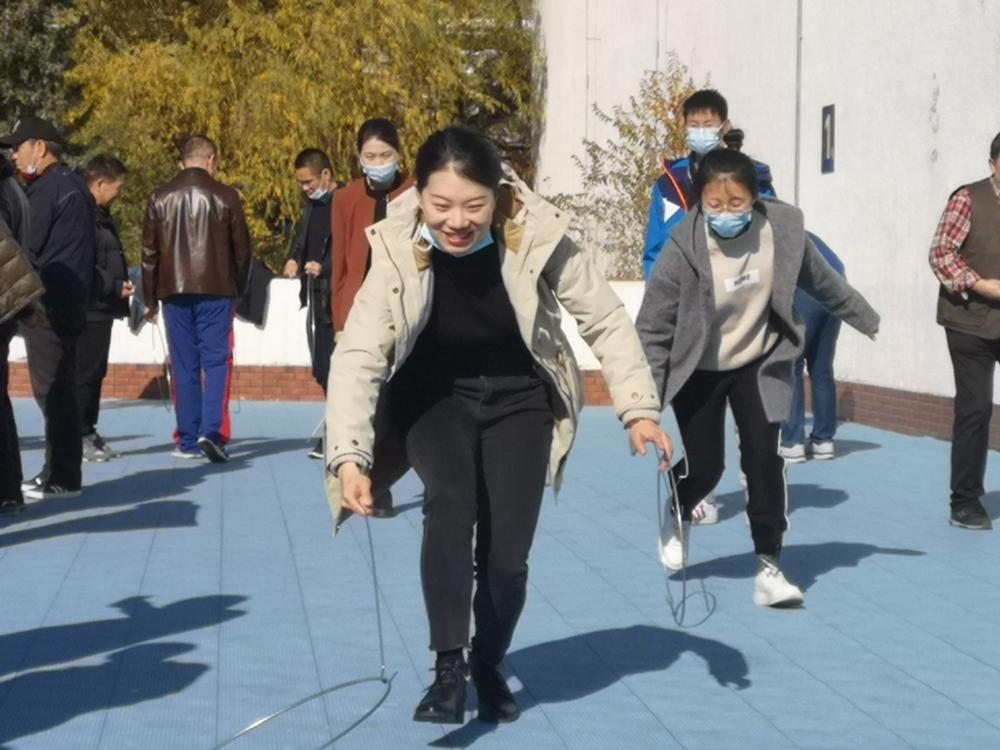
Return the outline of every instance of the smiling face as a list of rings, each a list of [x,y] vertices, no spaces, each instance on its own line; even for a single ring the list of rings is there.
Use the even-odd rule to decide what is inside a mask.
[[[751,209],[753,202],[753,195],[748,188],[728,175],[722,175],[708,183],[703,189],[701,199],[704,210],[709,213],[741,213]]]
[[[489,233],[496,203],[494,191],[478,183],[458,175],[450,166],[431,174],[426,185],[419,194],[419,201],[424,220],[439,247],[446,252],[457,255],[465,254]]]

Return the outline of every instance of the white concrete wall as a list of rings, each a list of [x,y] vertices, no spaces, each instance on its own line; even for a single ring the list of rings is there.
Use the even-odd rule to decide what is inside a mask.
[[[708,74],[730,102],[730,119],[747,133],[745,152],[771,165],[779,197],[793,201],[796,157],[800,164],[800,200],[809,228],[825,240],[845,262],[849,279],[882,314],[883,323],[877,344],[849,330],[840,337],[837,374],[844,380],[949,396],[955,392],[943,332],[934,322],[937,284],[927,266],[927,253],[946,198],[957,186],[987,176],[988,143],[1000,129],[1000,6],[996,0],[807,0],[803,4],[803,55],[801,101],[801,148],[795,151],[797,0],[541,0],[542,25],[548,60],[548,99],[539,173],[541,191],[552,193],[577,189],[580,183],[571,155],[582,153],[582,138],[610,138],[589,111],[593,102],[606,110],[635,94],[644,71],[662,63],[668,50],[675,51],[699,85]],[[836,172],[820,174],[821,108],[836,105]]]
[[[299,282],[278,278],[271,282],[268,308],[265,327],[261,329],[237,319],[235,323],[235,360],[237,366],[310,366],[310,358],[306,337],[306,309],[299,309]],[[165,331],[161,314],[159,330],[148,322],[138,335],[131,334],[125,321],[115,321],[109,358],[110,363],[145,364],[161,364],[165,358]],[[11,344],[10,361],[26,361],[23,340],[18,337]]]

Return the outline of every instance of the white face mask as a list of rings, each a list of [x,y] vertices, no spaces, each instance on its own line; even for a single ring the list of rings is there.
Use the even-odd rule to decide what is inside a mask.
[[[308,196],[310,200],[314,201],[318,201],[323,199],[327,195],[331,192],[328,188],[318,188],[311,194],[313,195]]]

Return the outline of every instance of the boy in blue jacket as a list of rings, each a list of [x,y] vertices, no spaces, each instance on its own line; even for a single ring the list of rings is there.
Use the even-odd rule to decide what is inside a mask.
[[[669,236],[671,229],[683,219],[691,205],[690,186],[702,155],[717,148],[740,147],[736,144],[729,145],[727,135],[737,136],[741,146],[742,133],[732,129],[728,119],[728,105],[724,97],[715,89],[705,89],[695,93],[684,102],[683,111],[690,153],[688,157],[674,160],[664,159],[662,164],[663,174],[654,182],[643,257],[645,276],[649,277],[653,265]],[[766,164],[757,163],[761,195],[775,197],[769,168]]]
[[[684,218],[692,202],[691,185],[702,156],[717,148],[742,148],[743,132],[733,129],[728,119],[728,105],[726,99],[715,89],[704,89],[693,94],[684,102],[683,113],[690,152],[689,157],[673,160],[664,159],[662,163],[663,174],[654,182],[643,256],[643,265],[646,278],[650,276],[654,264],[674,227]],[[710,494],[698,504],[692,513],[692,522],[697,525],[710,525],[719,522],[719,512],[714,495]],[[775,197],[769,168],[766,164],[756,162],[761,195]]]

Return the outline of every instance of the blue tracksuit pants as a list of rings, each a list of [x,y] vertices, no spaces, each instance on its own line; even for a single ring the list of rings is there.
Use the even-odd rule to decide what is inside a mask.
[[[229,438],[228,402],[232,368],[234,302],[231,298],[199,295],[174,295],[164,301],[163,309],[168,332],[177,426],[174,438],[178,449],[185,451],[196,451],[198,438],[204,436],[219,444],[225,444]]]

